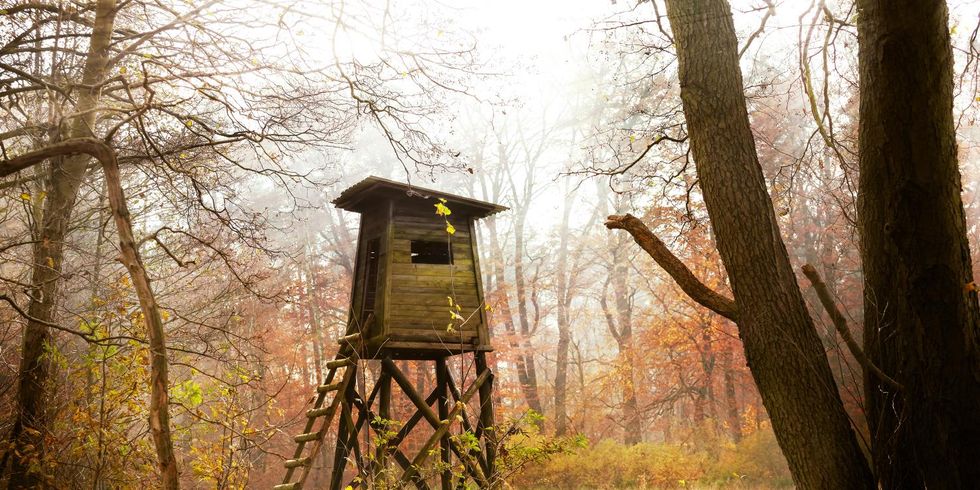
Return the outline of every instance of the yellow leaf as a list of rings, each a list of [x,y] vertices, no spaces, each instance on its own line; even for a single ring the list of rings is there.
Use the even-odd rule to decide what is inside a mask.
[[[20,198],[25,201],[30,201],[31,199],[31,194],[25,192],[20,194]]]
[[[185,123],[185,124],[187,127],[191,127],[194,123],[194,121],[192,120],[187,120]]]
[[[48,267],[53,268],[55,267],[55,263],[53,258],[52,257],[48,257],[47,259],[47,263]]]
[[[964,287],[965,292],[971,292],[978,291],[978,286],[975,281],[967,283]]]
[[[455,227],[447,221],[446,228],[447,233],[451,234],[449,235],[454,235],[456,231]]]
[[[119,73],[125,75],[127,72],[127,68],[126,66],[122,66],[119,70]]]
[[[489,304],[485,304],[484,307],[485,311],[489,312],[493,312],[493,307]]]

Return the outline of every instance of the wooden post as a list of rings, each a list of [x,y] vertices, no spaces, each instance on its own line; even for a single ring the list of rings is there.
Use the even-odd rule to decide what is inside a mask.
[[[334,454],[333,468],[331,472],[330,485],[330,490],[340,490],[344,472],[346,465],[346,459],[348,454],[349,426],[344,422],[345,416],[349,414],[350,410],[350,403],[343,401],[341,407],[341,414],[337,432],[337,442]]]
[[[493,393],[493,373],[490,371],[488,380],[480,386],[479,392],[480,406],[480,417],[475,436],[484,440],[484,450],[486,457],[486,478],[493,485],[495,478],[495,463],[497,436],[495,430],[495,423],[492,397]],[[486,352],[475,352],[474,356],[478,377],[489,370],[486,360]]]
[[[447,423],[449,412],[448,406],[449,398],[448,378],[449,374],[446,359],[446,357],[436,359],[436,372],[438,396],[438,414],[439,420],[443,423]],[[450,467],[451,460],[450,449],[450,437],[448,429],[440,439],[440,450],[442,462],[445,466],[441,474],[441,481],[443,490],[451,490],[452,486],[452,473]]]
[[[411,383],[392,361],[384,361],[394,380],[416,406],[425,418],[437,432],[442,428],[446,428],[449,424],[442,424],[436,414],[428,405]],[[467,470],[481,487],[487,487],[487,480],[483,474],[479,464],[467,455],[465,451],[460,449],[457,444],[450,441],[450,446],[463,463]],[[467,396],[473,386],[463,394],[463,405],[472,395]],[[482,386],[487,379],[482,379],[478,376],[476,384]],[[423,454],[432,447],[421,450],[420,454]],[[487,372],[485,378],[489,378],[491,373]],[[413,461],[417,465],[420,461]],[[413,473],[416,467],[412,466]],[[449,418],[455,418],[452,414]]]
[[[380,378],[378,382],[380,384],[379,401],[379,416],[382,421],[381,429],[385,434],[392,429],[391,422],[391,377],[382,363]],[[375,481],[385,470],[387,451],[387,445],[391,442],[390,440],[380,445],[376,449],[376,468],[374,474]]]
[[[340,403],[341,413],[338,421],[337,444],[334,454],[334,459],[330,482],[330,490],[340,490],[347,461],[350,451],[349,442],[352,428],[346,421],[351,420],[352,396],[355,392],[356,386],[353,382],[356,377],[358,365],[355,363],[348,366],[345,375],[348,383],[340,388],[345,390],[343,394],[337,393],[337,397],[343,397]],[[354,441],[356,444],[356,434],[354,434]]]

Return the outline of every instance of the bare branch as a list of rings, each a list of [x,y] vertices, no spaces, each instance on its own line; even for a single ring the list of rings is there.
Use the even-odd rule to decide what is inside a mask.
[[[716,292],[701,282],[680,259],[675,256],[660,239],[656,237],[642,221],[630,214],[623,215],[610,215],[604,225],[610,229],[622,229],[628,231],[639,245],[669,274],[687,295],[700,304],[724,317],[737,322],[737,306],[734,300],[728,298]]]
[[[845,342],[852,355],[866,368],[887,384],[900,391],[904,391],[904,386],[886,374],[871,361],[865,354],[851,334],[845,318],[832,297],[826,285],[814,267],[808,263],[801,267],[804,274],[810,282],[836,329]]]

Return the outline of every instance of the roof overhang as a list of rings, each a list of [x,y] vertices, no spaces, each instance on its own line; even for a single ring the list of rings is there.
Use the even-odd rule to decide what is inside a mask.
[[[371,176],[355,184],[343,191],[332,203],[338,208],[354,212],[362,212],[377,203],[379,199],[397,199],[407,197],[418,197],[424,199],[443,199],[452,204],[450,208],[454,211],[458,210],[470,216],[477,218],[485,218],[509,208],[497,204],[390,180],[378,177]]]

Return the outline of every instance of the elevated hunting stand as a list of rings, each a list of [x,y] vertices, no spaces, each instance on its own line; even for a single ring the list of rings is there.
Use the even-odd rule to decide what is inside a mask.
[[[333,465],[329,482],[331,490],[343,489],[348,459],[353,461],[356,475],[348,482],[356,488],[376,479],[390,457],[401,471],[401,484],[429,489],[425,476],[418,473],[438,445],[440,455],[439,478],[442,489],[456,488],[466,478],[484,489],[492,484],[495,456],[492,397],[493,373],[487,368],[486,353],[491,351],[474,227],[475,221],[506,209],[499,205],[417,187],[371,176],[344,191],[333,203],[340,209],[361,213],[348,325],[336,358],[327,364],[328,371],[308,413],[304,433],[295,437],[297,448],[292,459],[286,460],[286,475],[278,490],[302,488],[328,435],[335,436]],[[411,360],[434,364],[436,387],[427,397],[420,393],[394,361]],[[394,432],[389,426],[393,380],[418,411]],[[476,379],[464,390],[454,382],[446,359],[472,352]],[[432,432],[412,460],[398,447],[423,419],[432,426]],[[368,396],[362,396],[355,379],[360,360],[381,360],[378,375]],[[379,436],[376,448],[360,447],[361,432],[367,426]],[[466,404],[479,393],[479,417],[474,425],[470,422]],[[456,424],[477,443],[463,444],[450,434]],[[461,475],[450,471],[454,455],[464,470]],[[331,433],[333,418],[340,411],[336,432]],[[335,380],[339,369],[344,371],[339,381]]]

